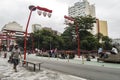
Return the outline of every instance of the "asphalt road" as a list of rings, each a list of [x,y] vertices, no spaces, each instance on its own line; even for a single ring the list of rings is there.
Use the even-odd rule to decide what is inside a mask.
[[[49,59],[35,58],[31,57],[33,58],[29,58],[29,59],[39,61],[44,62],[42,65],[42,67],[53,70],[61,72],[68,74],[69,74],[80,77],[90,80],[120,80],[120,69],[110,68],[103,67],[101,66],[102,67],[98,66],[94,66],[88,65],[78,64],[66,62],[56,61],[58,60],[54,61]]]

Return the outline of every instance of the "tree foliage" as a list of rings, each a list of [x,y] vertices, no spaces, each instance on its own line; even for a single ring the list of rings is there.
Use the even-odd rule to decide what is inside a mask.
[[[65,37],[65,36],[69,38],[65,39],[66,41],[67,39],[67,44],[69,44],[69,46],[67,45],[65,46],[67,50],[68,49],[72,49],[70,48],[75,49],[77,48],[77,39],[78,41],[76,34],[77,28],[78,26],[78,32],[80,39],[80,44],[79,44],[81,47],[81,49],[86,50],[96,49],[96,43],[98,43],[94,40],[96,40],[91,33],[90,30],[92,30],[92,29],[94,25],[92,24],[96,22],[94,17],[93,19],[91,16],[87,16],[83,17],[84,16],[77,16],[79,17],[75,17],[74,19],[74,21],[75,19],[74,24],[69,24],[69,25],[64,32],[62,36]],[[76,39],[74,42],[71,40]],[[94,47],[93,45],[94,43]],[[73,46],[74,44],[74,48]]]
[[[97,48],[101,46],[105,49],[107,50],[111,49],[111,39],[109,37],[105,36],[104,36],[101,34],[99,34],[95,36],[91,33],[92,28],[93,30],[94,25],[93,25],[96,21],[96,19],[90,16],[84,16],[86,17],[80,16],[76,17],[73,19],[75,20],[74,24],[70,24],[66,27],[64,32],[63,32],[61,36],[56,35],[53,31],[42,29],[43,30],[39,30],[33,33],[32,32],[32,37],[30,37],[28,38],[27,43],[27,49],[31,49],[32,47],[32,38],[33,36],[34,48],[44,49],[49,50],[54,48],[58,48],[60,50],[77,50],[77,44],[78,46],[77,41],[78,39],[77,38],[76,31],[78,26],[78,32],[80,39],[80,49],[85,50],[97,50]],[[24,38],[21,38],[17,40],[18,44],[24,47]],[[100,38],[102,41],[102,43],[100,43]]]
[[[106,50],[111,50],[112,46],[111,41],[112,43],[112,39],[111,39],[107,36],[103,36],[102,40],[103,42],[103,48]]]
[[[51,31],[43,29],[44,30],[41,30],[34,32],[34,42],[36,42],[35,47],[38,48],[42,49],[43,48],[48,50],[53,48],[57,48],[60,49],[62,47],[63,41],[60,36],[59,36],[55,34]],[[60,48],[60,46],[61,46],[61,47]]]

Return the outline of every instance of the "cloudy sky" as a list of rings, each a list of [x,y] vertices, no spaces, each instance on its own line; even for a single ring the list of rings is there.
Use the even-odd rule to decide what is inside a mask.
[[[7,23],[15,21],[18,23],[22,26],[23,26],[23,30],[25,30],[26,24],[28,19],[29,11],[28,7],[29,5],[33,5],[47,8],[53,10],[52,16],[51,18],[40,16],[37,13],[37,11],[33,12],[29,26],[29,33],[31,30],[31,24],[36,24],[34,23],[41,24],[43,26],[50,27],[54,30],[56,30],[60,32],[63,32],[66,25],[64,25],[64,15],[67,15],[68,13],[68,7],[74,5],[74,3],[79,1],[81,0],[0,0],[0,30],[5,24],[9,24]],[[119,2],[120,4],[120,0],[87,0],[91,3],[89,4],[95,4],[96,10],[96,17],[102,20],[106,20],[108,24],[108,33],[110,38],[120,38],[120,20],[120,10],[119,12],[120,7]]]

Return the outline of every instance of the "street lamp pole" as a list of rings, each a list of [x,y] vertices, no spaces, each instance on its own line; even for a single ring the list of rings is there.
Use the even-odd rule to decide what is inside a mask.
[[[38,6],[36,7],[32,5],[30,7],[29,5],[30,12],[29,16],[26,27],[24,39],[24,60],[26,60],[26,46],[27,40],[28,28],[30,20],[32,13],[33,10],[34,12],[37,8],[39,10],[38,13],[40,15],[41,15],[41,11],[43,11],[44,18],[48,12],[48,17],[51,17],[52,10],[47,9],[47,8],[40,7]]]
[[[32,14],[32,10],[30,10],[30,12],[29,17],[27,22],[25,34],[24,41],[24,60],[26,60],[26,44],[27,40],[25,39],[27,39],[27,35],[28,31],[27,31],[30,20]]]
[[[78,27],[78,23],[76,23],[76,32],[77,36],[78,48],[78,58],[80,58],[80,41],[79,33],[78,29],[79,31]]]
[[[76,30],[77,40],[78,48],[77,52],[78,54],[78,58],[80,58],[80,41],[79,32],[78,23],[72,18],[65,15],[64,17],[66,20],[67,18],[66,23],[68,23],[72,24],[76,22]]]

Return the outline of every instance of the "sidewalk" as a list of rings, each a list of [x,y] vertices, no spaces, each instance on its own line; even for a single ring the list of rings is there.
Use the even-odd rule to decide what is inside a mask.
[[[20,63],[17,68],[18,68],[18,72],[14,72],[13,68],[13,64],[11,64],[7,62],[8,60],[9,55],[7,55],[7,58],[4,58],[3,53],[2,54],[0,57],[0,80],[87,80],[79,77],[78,77],[70,75],[64,74],[59,72],[46,69],[42,68],[41,71],[37,71],[35,72],[30,70],[23,67],[22,68],[22,64]],[[36,58],[36,56],[32,54],[33,55],[28,55],[30,56],[34,56],[32,57]]]
[[[59,61],[72,63],[79,64],[87,65],[96,66],[100,66],[110,68],[120,68],[120,63],[111,63],[101,62],[97,62],[97,58],[93,59],[90,60],[92,61],[86,61],[85,57],[83,60],[82,57],[78,58],[78,57],[73,58],[75,59],[64,59],[56,58],[48,57],[44,57],[36,56],[35,54],[31,54],[27,56],[30,57],[34,58],[34,57],[39,59],[43,58],[41,59],[48,59],[54,61]]]

